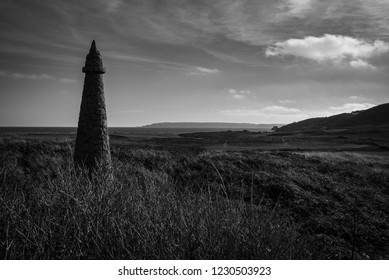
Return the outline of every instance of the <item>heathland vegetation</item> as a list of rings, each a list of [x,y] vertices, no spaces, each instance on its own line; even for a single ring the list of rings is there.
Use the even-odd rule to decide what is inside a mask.
[[[346,152],[281,152],[209,150],[199,146],[155,144],[145,141],[112,143],[113,176],[108,176],[105,170],[100,170],[91,177],[73,167],[72,159],[73,141],[14,139],[5,137],[0,142],[0,259],[7,259],[382,259],[389,259],[389,166],[388,157],[380,153]]]
[[[292,132],[306,130],[310,130],[344,128],[352,128],[364,126],[370,128],[389,127],[389,103],[385,104],[381,104],[366,110],[359,111],[355,111],[350,113],[344,113],[327,117],[321,117],[308,119],[283,126],[276,130],[279,132]]]

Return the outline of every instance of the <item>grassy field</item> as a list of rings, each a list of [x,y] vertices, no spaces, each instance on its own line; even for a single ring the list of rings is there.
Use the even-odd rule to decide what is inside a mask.
[[[73,141],[59,141],[3,138],[0,142],[0,259],[389,259],[389,159],[383,154],[312,152],[210,151],[189,141],[181,145],[158,145],[145,141],[124,145],[114,142],[111,146],[114,177],[108,176],[103,169],[90,178],[81,170],[75,170],[72,163]]]

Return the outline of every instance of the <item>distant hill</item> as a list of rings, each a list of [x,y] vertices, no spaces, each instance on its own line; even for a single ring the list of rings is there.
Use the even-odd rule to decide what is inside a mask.
[[[259,129],[269,130],[275,126],[280,126],[283,124],[263,124],[241,123],[235,123],[213,122],[164,122],[160,123],[154,123],[149,125],[141,126],[144,128],[179,128],[208,129],[256,129],[261,130]]]
[[[361,111],[357,111],[350,113],[344,113],[328,117],[323,117],[307,119],[302,121],[289,124],[281,127],[276,130],[278,132],[287,132],[307,130],[325,129],[332,128],[345,128],[361,126],[376,126],[389,125],[389,103],[379,105],[366,110]]]
[[[353,117],[357,113],[344,113],[340,114],[328,117],[324,117],[312,118],[304,120],[299,122],[295,122],[281,127],[276,131],[278,132],[285,132],[305,130],[322,129],[333,127],[335,123],[336,124],[349,119]]]
[[[364,126],[368,125],[375,126],[389,125],[389,103],[385,103],[387,104],[382,104],[361,112],[353,117],[338,123],[337,126]]]

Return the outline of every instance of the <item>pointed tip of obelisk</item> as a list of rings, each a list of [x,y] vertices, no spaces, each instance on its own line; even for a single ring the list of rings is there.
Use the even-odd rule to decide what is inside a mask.
[[[91,45],[89,53],[97,53],[97,49],[96,45],[95,40],[93,40]]]

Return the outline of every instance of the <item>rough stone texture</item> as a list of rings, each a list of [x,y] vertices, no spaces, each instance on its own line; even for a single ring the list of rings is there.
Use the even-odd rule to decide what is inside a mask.
[[[109,144],[109,140],[107,128],[107,120],[105,104],[103,77],[105,70],[103,66],[102,58],[96,47],[95,41],[93,41],[89,53],[86,58],[85,67],[81,70],[85,73],[85,77],[80,111],[78,125],[76,142],[74,156],[74,161],[76,165],[82,166],[86,167],[89,171],[93,171],[98,167],[111,167],[111,158]]]

